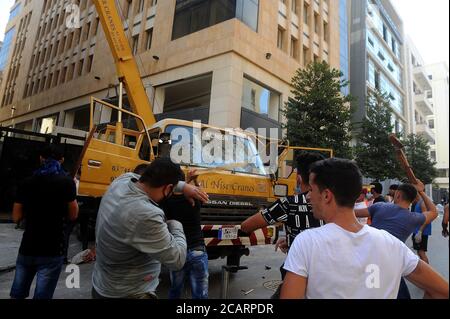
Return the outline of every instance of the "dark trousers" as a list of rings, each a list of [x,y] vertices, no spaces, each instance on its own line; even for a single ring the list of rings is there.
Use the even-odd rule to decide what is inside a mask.
[[[74,227],[76,225],[76,221],[67,221],[64,228],[64,248],[63,252],[64,258],[64,262],[67,262],[69,245],[70,243],[70,237]]]
[[[405,280],[402,276],[401,280],[398,294],[397,299],[411,299],[410,293]]]
[[[19,254],[17,259],[16,266],[15,276],[10,294],[11,298],[18,299],[24,299],[28,297],[30,288],[34,278],[36,275],[36,287],[34,293],[34,299],[52,299],[58,282],[63,263],[63,256],[45,257],[26,256]]]

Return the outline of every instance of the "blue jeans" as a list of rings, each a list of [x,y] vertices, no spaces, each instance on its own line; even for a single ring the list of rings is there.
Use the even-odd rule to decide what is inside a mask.
[[[26,256],[19,254],[17,260],[14,280],[10,294],[11,298],[18,299],[24,299],[28,297],[31,285],[36,274],[36,285],[34,293],[34,299],[52,299],[54,294],[62,267],[64,257],[60,256],[52,257]]]
[[[192,295],[192,299],[208,299],[208,279],[209,275],[208,270],[208,256],[205,251],[195,250],[188,250],[185,265],[180,271],[170,271],[171,286],[169,292],[169,299],[180,299],[184,286],[185,279],[188,278],[190,282]]]

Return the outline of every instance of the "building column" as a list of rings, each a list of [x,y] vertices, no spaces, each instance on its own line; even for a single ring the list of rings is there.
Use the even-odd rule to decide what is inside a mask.
[[[210,106],[209,120],[209,124],[215,126],[229,128],[236,128],[240,127],[243,81],[243,73],[240,67],[240,58],[230,53],[229,58],[229,63],[224,67],[213,71]]]

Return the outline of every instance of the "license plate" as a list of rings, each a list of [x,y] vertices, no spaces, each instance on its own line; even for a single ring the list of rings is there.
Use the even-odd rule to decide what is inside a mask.
[[[238,237],[238,228],[236,227],[223,227],[219,229],[218,234],[218,239],[221,240],[230,240],[237,239]]]

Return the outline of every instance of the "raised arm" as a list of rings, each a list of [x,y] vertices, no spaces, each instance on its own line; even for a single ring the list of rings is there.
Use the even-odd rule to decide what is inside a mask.
[[[254,231],[263,227],[268,226],[268,224],[261,214],[261,212],[259,212],[246,219],[241,225],[241,230],[246,233],[250,233]]]
[[[436,207],[430,198],[426,195],[425,190],[424,184],[419,180],[418,179],[418,183],[414,185],[416,188],[423,201],[424,206],[422,206],[422,211],[426,219],[423,225],[421,226],[420,231],[423,231],[426,225],[430,224],[432,221],[436,219],[438,215]]]
[[[424,290],[431,298],[436,299],[449,299],[449,285],[441,275],[436,272],[433,268],[421,260],[419,262],[415,270],[408,276],[406,278],[418,287]]]
[[[269,207],[264,209],[252,216],[245,220],[241,225],[241,230],[247,233],[251,233],[257,229],[270,225],[273,225],[279,222],[284,222],[288,212],[289,208],[289,202],[288,198],[284,198],[278,200],[273,203]]]

